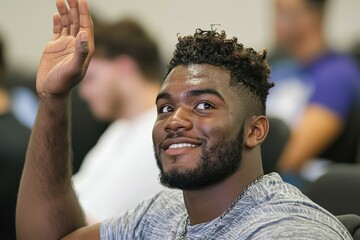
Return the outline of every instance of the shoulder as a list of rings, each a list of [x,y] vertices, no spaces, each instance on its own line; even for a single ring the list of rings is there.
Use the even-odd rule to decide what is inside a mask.
[[[172,227],[174,221],[186,210],[183,201],[182,192],[178,190],[172,190],[166,189],[139,204],[135,209],[127,212],[120,217],[111,219],[102,223],[100,229],[101,239],[124,239],[128,239],[141,238],[145,234],[153,234],[154,230],[162,231],[166,231],[167,227]],[[160,225],[162,229],[158,229]]]
[[[167,219],[169,222],[172,218],[177,216],[185,211],[185,206],[184,204],[182,191],[180,190],[165,189],[148,200],[143,203],[145,204],[140,204],[140,208],[142,209],[142,221],[148,221],[149,223],[155,221],[160,222],[164,220],[162,219]]]
[[[283,239],[287,238],[295,239],[351,239],[349,234],[343,225],[339,222],[337,218],[302,194],[300,190],[289,184],[283,182],[277,174],[270,174],[250,192],[253,204],[242,221],[247,226],[246,230],[248,235],[256,238],[263,239]]]
[[[330,52],[325,55],[321,57],[317,60],[313,62],[312,66],[310,68],[317,77],[319,79],[327,79],[327,81],[334,79],[339,79],[347,81],[351,81],[359,80],[360,74],[357,64],[354,59],[352,59],[349,55],[334,52]]]
[[[277,217],[270,222],[264,222],[254,223],[258,226],[248,235],[252,239],[312,239],[325,240],[329,239],[336,240],[351,240],[352,238],[344,227],[333,220],[324,221],[324,219],[320,217],[320,219],[310,217],[306,217],[299,215],[295,215],[291,216],[287,216]]]
[[[310,81],[312,88],[312,92],[309,100],[309,104],[317,104],[324,107],[345,120],[357,96],[359,94],[360,86],[360,72],[355,61],[349,56],[343,54],[333,53],[328,53],[328,54],[317,60],[309,68],[309,74],[308,79]]]

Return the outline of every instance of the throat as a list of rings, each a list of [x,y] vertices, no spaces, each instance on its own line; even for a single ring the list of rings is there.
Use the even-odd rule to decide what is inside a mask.
[[[208,191],[204,190],[206,191],[201,191],[197,192],[193,191],[188,191],[184,192],[184,199],[187,210],[189,217],[189,221],[190,225],[194,225],[211,221],[216,218],[220,216],[226,208],[226,206],[230,206],[230,203],[220,194],[215,196]]]
[[[225,217],[240,200],[247,191],[253,184],[261,179],[262,175],[260,175],[242,184],[238,182],[233,183],[232,179],[229,179],[220,184],[209,187],[205,189],[188,191],[183,191],[185,204],[189,217],[189,224],[194,225],[211,221],[218,217]]]

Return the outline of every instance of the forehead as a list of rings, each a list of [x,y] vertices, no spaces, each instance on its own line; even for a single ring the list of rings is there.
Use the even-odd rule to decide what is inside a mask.
[[[207,64],[193,64],[188,66],[180,65],[174,68],[169,74],[163,83],[161,91],[172,91],[170,90],[179,91],[183,91],[200,88],[210,88],[219,91],[229,89],[230,85],[230,71],[226,69],[220,67]]]
[[[288,10],[293,9],[291,10],[300,9],[307,5],[305,5],[305,1],[303,0],[290,0],[292,1],[286,0],[277,0],[276,2],[276,6],[282,10]]]

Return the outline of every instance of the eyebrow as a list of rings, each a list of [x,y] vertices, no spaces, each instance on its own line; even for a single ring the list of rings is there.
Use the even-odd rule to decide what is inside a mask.
[[[190,97],[194,96],[198,96],[206,94],[209,94],[214,95],[221,99],[223,101],[225,101],[223,96],[217,91],[216,90],[207,88],[208,89],[202,89],[190,90],[190,91],[186,93],[186,96]],[[160,92],[156,98],[156,103],[161,99],[165,99],[167,100],[172,99],[171,95],[167,92]]]
[[[171,95],[169,93],[165,92],[162,92],[157,95],[155,103],[157,103],[160,99],[164,99],[168,100],[171,99]]]

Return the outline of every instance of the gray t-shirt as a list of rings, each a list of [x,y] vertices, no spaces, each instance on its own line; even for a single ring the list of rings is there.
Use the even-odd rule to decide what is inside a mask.
[[[344,226],[331,214],[307,198],[296,188],[282,181],[278,174],[272,173],[265,176],[254,184],[250,186],[232,210],[223,218],[218,226],[214,229],[214,224],[219,223],[217,218],[209,222],[187,227],[187,239],[202,239],[211,231],[209,239],[307,239],[324,239],[328,240],[347,239],[351,240],[352,238]],[[111,219],[101,224],[100,235],[102,240],[129,239],[145,239],[160,240],[179,239],[183,232],[187,215],[183,200],[183,196],[181,190],[165,190],[152,198],[143,202],[135,209],[118,218]]]

